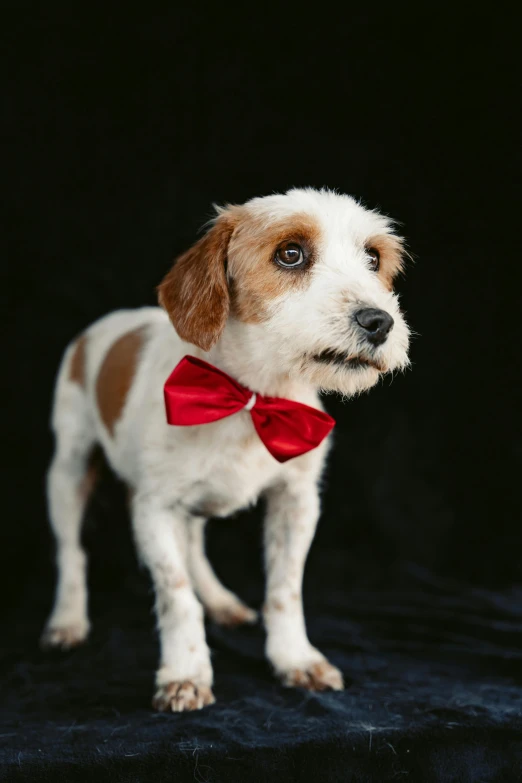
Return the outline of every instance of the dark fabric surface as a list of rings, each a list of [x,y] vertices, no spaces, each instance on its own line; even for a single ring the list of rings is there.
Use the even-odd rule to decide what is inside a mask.
[[[279,8],[277,13],[174,5],[153,11],[50,4],[5,3],[2,7],[2,144],[0,233],[2,317],[2,523],[0,527],[0,778],[8,780],[233,781],[516,781],[522,778],[521,676],[520,309],[517,172],[519,156],[516,24],[495,9],[461,6],[447,16],[432,7],[314,9],[313,16]],[[53,599],[53,551],[45,507],[44,478],[52,448],[48,422],[55,373],[64,345],[94,319],[116,308],[152,304],[155,288],[175,256],[192,244],[213,203],[239,202],[256,195],[307,185],[349,192],[400,220],[415,260],[397,286],[413,331],[411,371],[348,403],[331,396],[324,402],[337,421],[323,492],[323,515],[306,569],[305,596],[310,637],[344,671],[348,687],[342,694],[312,694],[280,688],[262,657],[262,629],[207,630],[214,655],[217,705],[196,715],[157,715],[150,708],[157,649],[148,576],[137,568],[121,488],[107,476],[86,515],[85,539],[90,558],[92,637],[86,647],[64,655],[41,653],[36,644]],[[210,525],[209,552],[223,582],[257,607],[262,603],[260,510]]]
[[[43,655],[34,644],[46,606],[18,617],[16,640],[5,640],[2,652],[2,718],[0,778],[5,780],[220,781],[310,780],[411,781],[516,781],[522,779],[522,595],[473,590],[455,596],[453,584],[426,584],[420,573],[416,591],[331,593],[316,595],[309,617],[310,636],[345,673],[349,685],[344,693],[313,694],[279,687],[263,659],[263,638],[259,628],[228,631],[215,627],[207,628],[214,660],[216,705],[200,713],[169,715],[155,713],[149,708],[156,653],[149,602],[132,595],[109,597],[110,606],[94,613],[94,632],[88,646],[70,653]]]
[[[231,630],[208,624],[208,639],[213,652],[216,704],[200,713],[176,715],[156,714],[150,707],[157,650],[149,579],[135,561],[124,503],[124,490],[107,474],[92,502],[86,518],[85,541],[93,560],[90,573],[92,636],[85,647],[66,653],[40,651],[36,642],[49,608],[50,590],[31,588],[24,603],[8,613],[2,642],[0,698],[0,780],[206,781],[397,781],[522,781],[522,587],[494,591],[435,576],[428,570],[408,562],[391,568],[383,583],[373,576],[352,578],[357,569],[352,554],[324,547],[313,548],[306,572],[305,597],[310,637],[344,672],[347,686],[345,692],[316,694],[283,688],[275,681],[263,655],[264,636],[260,627]],[[262,600],[261,510],[210,524],[209,553],[223,579],[256,607]],[[336,523],[323,518],[322,528]]]

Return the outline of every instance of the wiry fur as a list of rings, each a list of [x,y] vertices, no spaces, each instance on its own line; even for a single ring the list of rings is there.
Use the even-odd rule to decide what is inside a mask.
[[[204,632],[203,607],[214,620],[228,624],[254,621],[256,615],[218,581],[204,554],[204,527],[207,516],[221,517],[254,503],[262,493],[267,499],[265,538],[267,584],[264,611],[268,657],[283,683],[317,689],[342,687],[342,676],[307,639],[301,595],[304,565],[319,515],[318,485],[329,443],[282,465],[272,458],[255,433],[247,410],[215,423],[196,427],[176,427],[166,424],[162,386],[175,365],[186,353],[204,358],[256,392],[289,398],[320,408],[319,389],[351,395],[374,386],[382,373],[407,366],[408,330],[390,283],[399,266],[400,239],[394,236],[390,220],[337,193],[307,189],[251,200],[244,205],[222,208],[206,236],[184,255],[162,283],[158,292],[164,307],[115,312],[92,325],[81,337],[81,356],[76,342],[67,349],[57,381],[53,419],[57,447],[48,476],[49,510],[57,542],[58,582],[55,605],[44,634],[45,643],[65,647],[85,640],[89,629],[84,553],[79,542],[89,456],[95,444],[101,445],[111,466],[130,488],[133,529],[139,555],[150,571],[155,588],[161,659],[154,702],[158,710],[196,709],[212,702],[212,669]],[[132,381],[118,419],[106,427],[96,397],[97,380],[112,348],[124,334],[138,330],[141,337],[132,360]],[[383,345],[372,348],[353,321],[354,312],[363,307],[382,308],[394,318],[394,326]],[[274,262],[275,243],[284,239],[307,242],[311,261],[305,270],[280,269]],[[321,362],[313,358],[325,351],[366,359],[372,364],[356,368]],[[368,258],[369,239],[381,246],[381,272],[372,271]]]

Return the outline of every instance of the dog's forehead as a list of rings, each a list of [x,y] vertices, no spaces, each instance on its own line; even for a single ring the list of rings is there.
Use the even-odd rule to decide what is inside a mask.
[[[363,244],[370,237],[380,234],[390,233],[392,229],[391,221],[379,213],[365,208],[353,197],[326,190],[306,189],[293,189],[284,194],[278,194],[252,199],[244,205],[251,216],[262,220],[268,230],[272,224],[281,225],[282,221],[287,221],[290,230],[293,218],[306,215],[319,229],[323,242],[336,241],[351,241],[357,244]]]

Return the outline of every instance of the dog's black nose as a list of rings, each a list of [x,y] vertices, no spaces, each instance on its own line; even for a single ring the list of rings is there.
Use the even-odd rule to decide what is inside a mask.
[[[356,312],[354,317],[359,326],[363,329],[367,340],[371,343],[376,346],[380,345],[385,342],[389,333],[393,326],[394,322],[393,318],[386,312],[382,310],[373,308],[366,308]]]

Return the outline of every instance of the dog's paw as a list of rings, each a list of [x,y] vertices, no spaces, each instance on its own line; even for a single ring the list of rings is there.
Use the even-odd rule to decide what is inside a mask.
[[[326,660],[322,660],[305,667],[292,669],[282,674],[281,677],[282,683],[287,687],[300,687],[311,691],[340,690],[344,690],[344,684],[343,677],[340,671]]]
[[[161,712],[179,712],[197,710],[214,703],[215,699],[210,687],[201,685],[197,685],[190,681],[175,681],[159,687],[153,699],[153,708]]]
[[[49,625],[44,631],[40,640],[40,646],[44,649],[50,649],[57,648],[63,650],[68,650],[84,643],[87,638],[89,631],[89,623],[78,623],[67,625]]]
[[[214,622],[225,627],[233,627],[245,624],[255,624],[258,619],[258,613],[237,599],[225,604],[214,606],[208,606],[206,609],[209,618]]]

